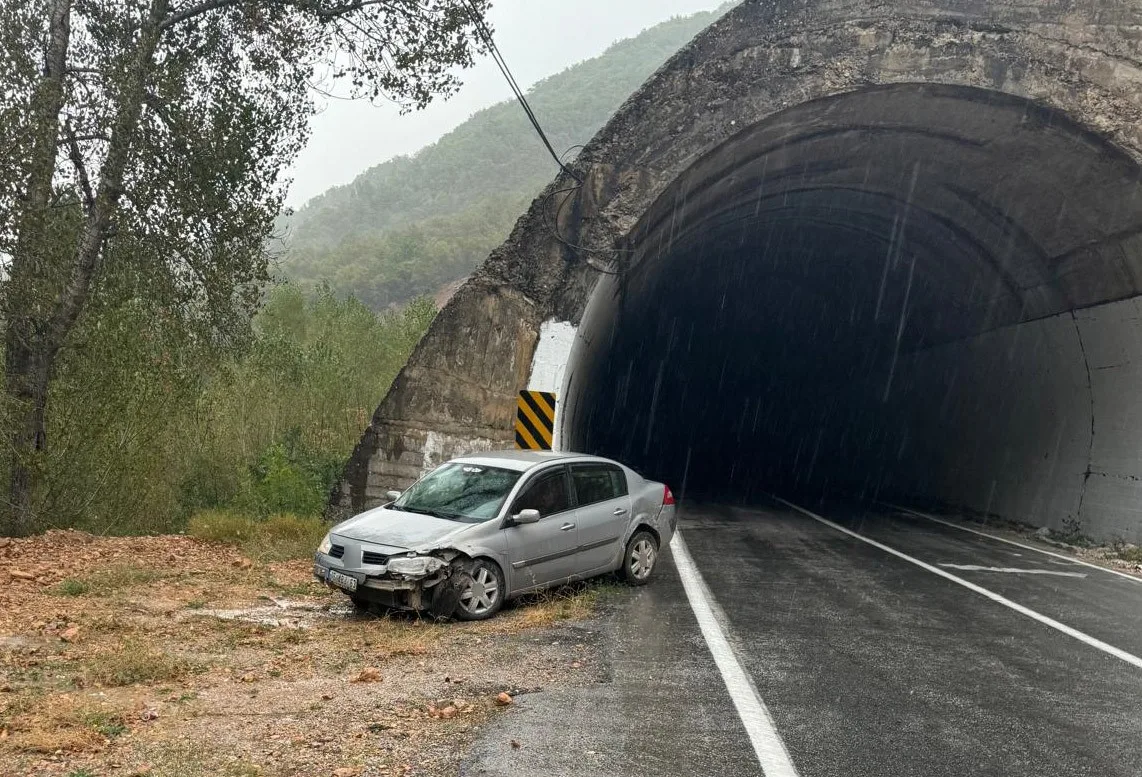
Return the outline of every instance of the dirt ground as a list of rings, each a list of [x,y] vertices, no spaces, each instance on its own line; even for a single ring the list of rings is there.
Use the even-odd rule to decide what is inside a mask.
[[[0,775],[91,777],[98,775],[223,776],[330,775],[334,777],[455,774],[466,746],[490,717],[511,706],[508,697],[555,685],[598,682],[590,616],[615,590],[607,583],[556,591],[512,606],[490,621],[474,624],[436,624],[410,617],[357,615],[342,596],[311,580],[309,560],[259,564],[242,557],[236,549],[183,537],[98,538],[80,532],[54,532],[32,538],[0,541]]]

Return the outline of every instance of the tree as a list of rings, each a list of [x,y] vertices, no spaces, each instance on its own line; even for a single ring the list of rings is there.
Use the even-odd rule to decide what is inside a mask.
[[[0,529],[23,534],[33,525],[37,458],[46,447],[45,416],[54,369],[98,285],[114,272],[139,280],[139,288],[164,295],[171,311],[203,338],[227,339],[256,303],[268,270],[264,246],[288,185],[281,174],[305,141],[312,83],[328,76],[347,84],[351,96],[392,99],[411,110],[457,88],[457,69],[469,66],[482,47],[474,27],[490,0],[16,0],[0,6],[0,256],[8,262],[3,288],[5,409],[9,427],[9,507]]]

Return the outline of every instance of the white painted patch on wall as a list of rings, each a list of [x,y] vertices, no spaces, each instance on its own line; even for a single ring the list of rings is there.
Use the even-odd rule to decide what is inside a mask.
[[[423,450],[423,459],[422,470],[426,472],[441,463],[444,452],[444,438],[442,434],[434,431],[428,431],[425,440]]]
[[[480,438],[473,439],[465,437],[459,437],[435,431],[427,431],[423,446],[422,474],[457,456],[489,451],[502,446],[491,440]]]
[[[557,451],[560,447],[560,426],[558,422],[558,416],[564,404],[563,394],[565,375],[576,336],[577,328],[569,322],[552,319],[541,324],[538,343],[533,357],[527,389],[535,391],[554,392],[557,396],[555,436],[553,446]]]

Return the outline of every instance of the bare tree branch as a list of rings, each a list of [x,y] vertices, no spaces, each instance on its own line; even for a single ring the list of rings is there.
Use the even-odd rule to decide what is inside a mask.
[[[70,161],[75,169],[78,181],[83,195],[85,210],[90,218],[95,206],[95,198],[86,168],[78,139],[69,120],[64,125],[64,131],[69,148]]]
[[[96,141],[109,142],[111,138],[107,135],[102,133],[90,133],[77,135],[72,131],[69,136],[60,139],[56,145],[60,146],[71,143],[76,141],[81,142]],[[70,129],[70,123],[68,125]]]
[[[208,0],[202,3],[188,7],[169,16],[160,23],[158,28],[160,32],[189,19],[216,9],[239,5],[243,0]]]
[[[391,7],[391,0],[354,0],[354,2],[346,3],[322,10],[317,3],[311,3],[283,2],[282,5],[293,5],[303,10],[311,10],[319,19],[326,21],[340,17],[362,8],[380,5]],[[239,5],[245,0],[205,0],[205,2],[190,6],[167,17],[159,26],[159,31],[164,31],[182,22],[213,10]]]

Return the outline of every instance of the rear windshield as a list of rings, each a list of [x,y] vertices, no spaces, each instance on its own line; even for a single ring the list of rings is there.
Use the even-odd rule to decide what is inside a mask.
[[[391,505],[392,509],[473,523],[478,523],[496,517],[507,496],[522,474],[514,470],[451,462],[434,470],[415,484]]]

